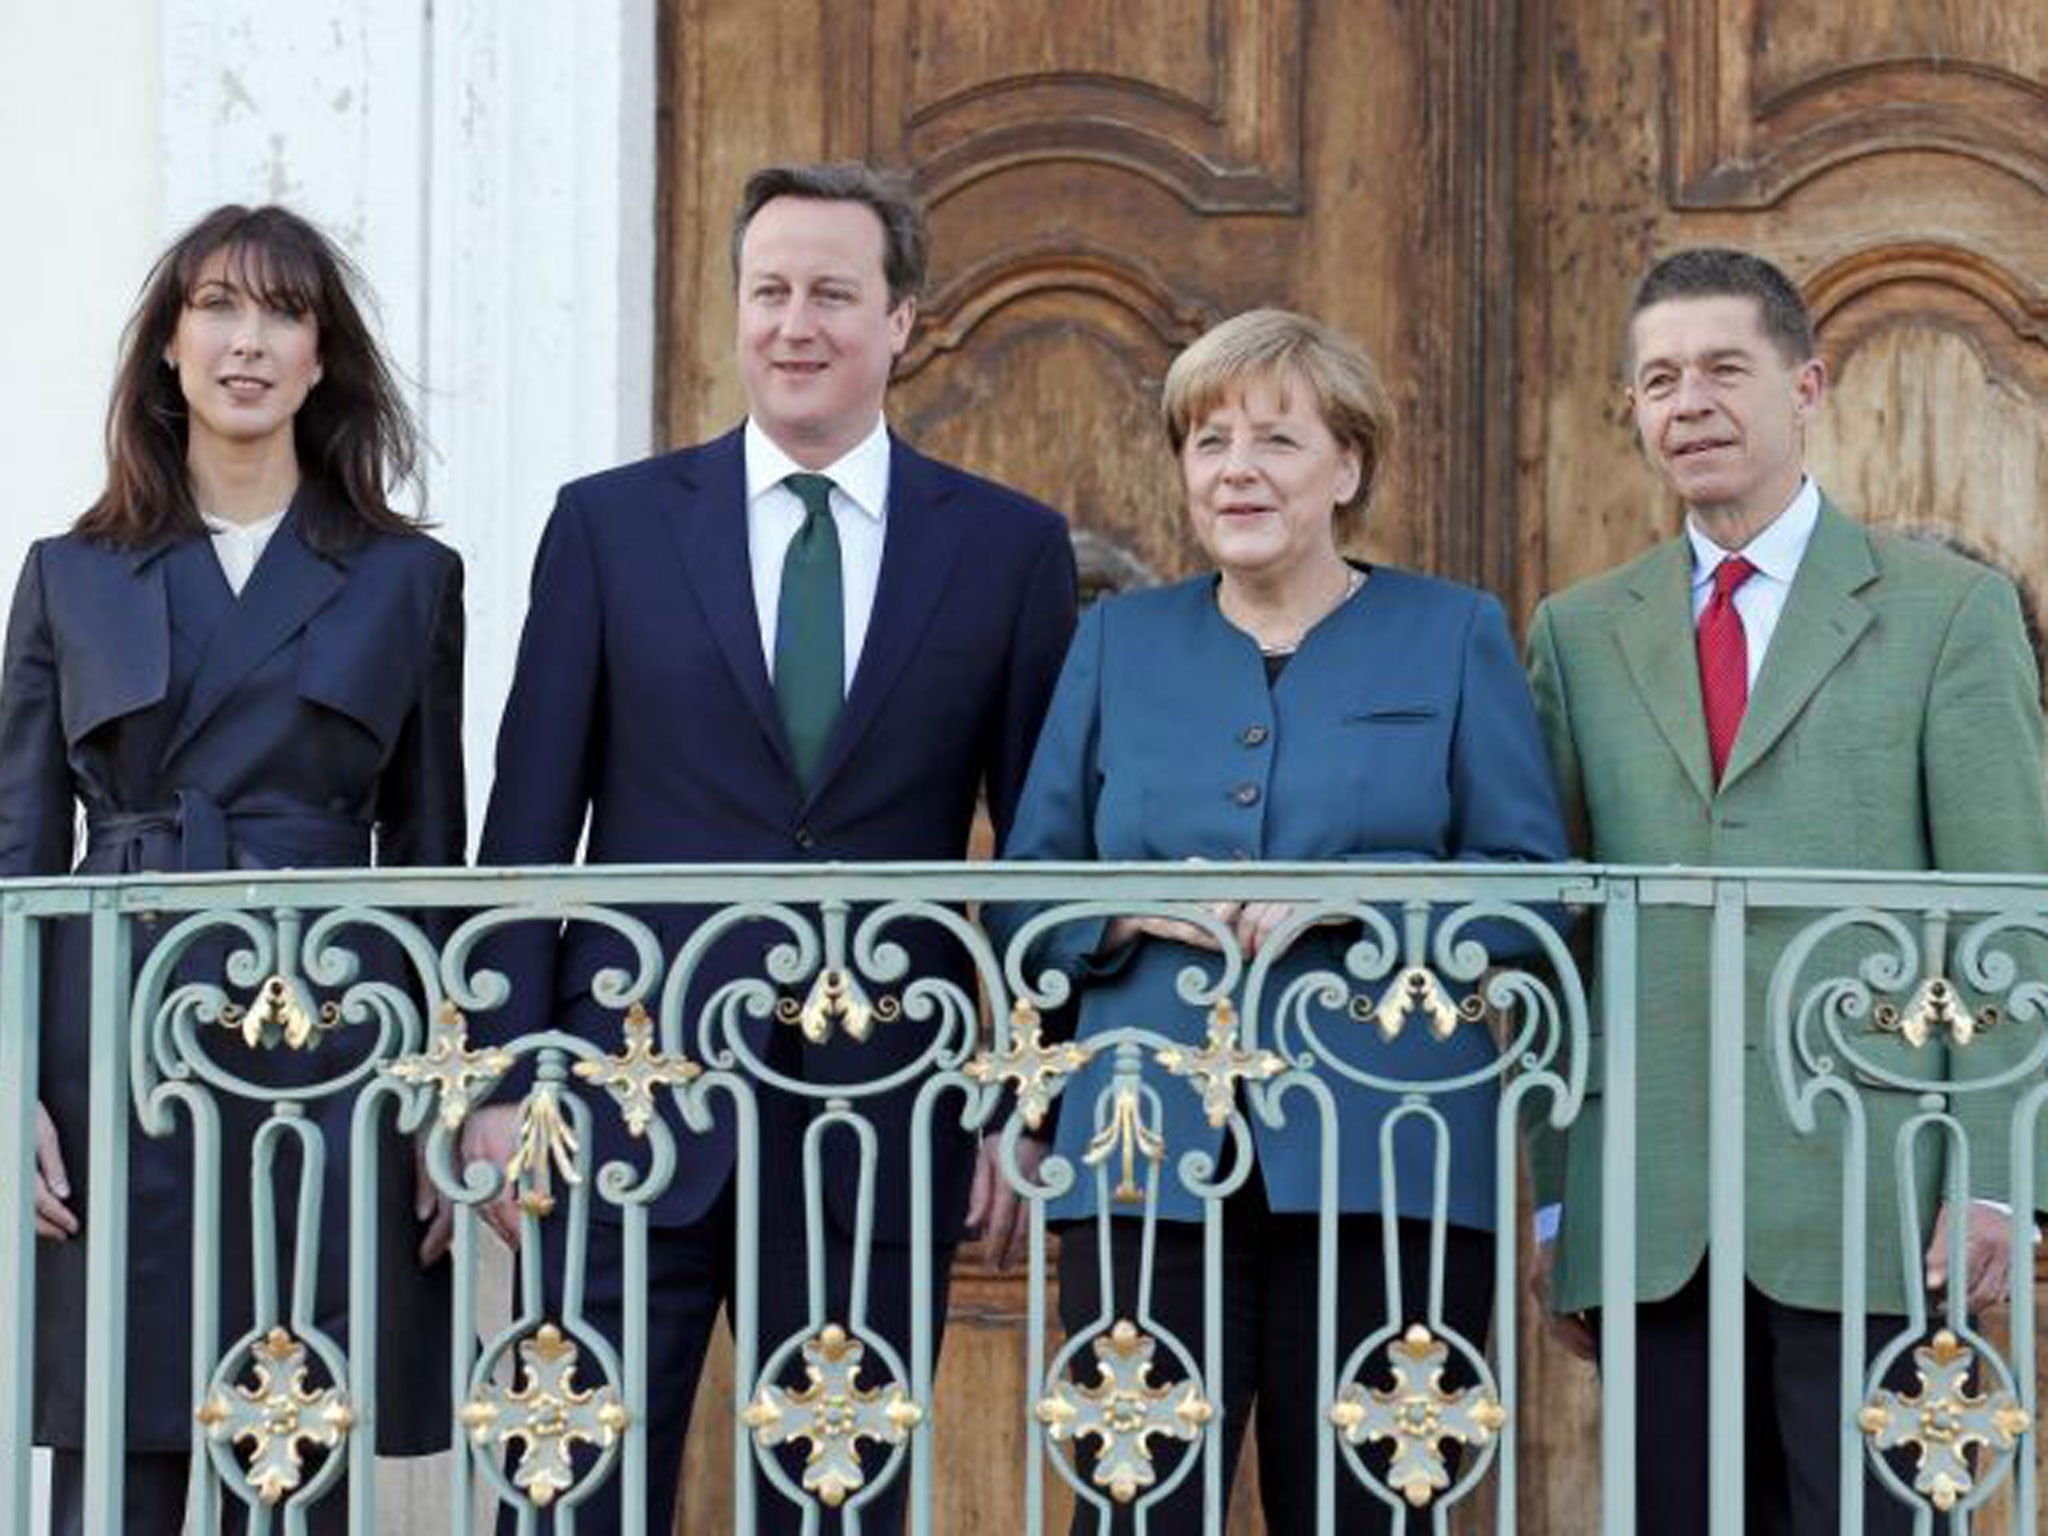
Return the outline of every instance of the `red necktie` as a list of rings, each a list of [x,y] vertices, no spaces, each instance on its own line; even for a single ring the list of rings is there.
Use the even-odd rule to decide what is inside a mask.
[[[1735,592],[1757,569],[1740,555],[1724,558],[1713,572],[1713,591],[1699,619],[1697,631],[1698,662],[1714,782],[1718,786],[1746,707],[1748,688],[1748,661],[1745,631],[1733,600]]]

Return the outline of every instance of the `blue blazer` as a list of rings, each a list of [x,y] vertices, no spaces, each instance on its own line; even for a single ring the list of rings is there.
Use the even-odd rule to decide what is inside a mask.
[[[1114,598],[1085,615],[1056,692],[1006,851],[1008,858],[1055,860],[1552,860],[1564,857],[1565,839],[1527,688],[1499,604],[1478,591],[1395,568],[1377,567],[1365,587],[1313,629],[1272,685],[1255,642],[1219,614],[1212,576]],[[1102,922],[1062,926],[1032,957],[1064,969],[1079,982],[1079,1038],[1131,1026],[1199,1045],[1207,1016],[1180,999],[1175,981],[1190,963],[1218,972],[1212,952],[1150,938],[1100,957]],[[1337,1009],[1311,1008],[1324,1049],[1372,1073],[1408,1079],[1441,1079],[1485,1066],[1495,1046],[1484,1026],[1464,1025],[1445,1043],[1412,1024],[1391,1042]],[[1489,1086],[1440,1095],[1433,1102],[1451,1124],[1450,1220],[1476,1228],[1494,1225],[1494,1091]],[[1378,1131],[1395,1098],[1326,1072],[1340,1127],[1340,1204],[1347,1212],[1384,1210]],[[1258,1166],[1273,1210],[1315,1210],[1320,1176],[1318,1115],[1304,1094],[1292,1095],[1283,1129],[1253,1119]],[[1180,1158],[1195,1150],[1221,1156],[1224,1132],[1208,1124],[1196,1090],[1147,1060],[1165,1144],[1160,1211],[1170,1219],[1199,1220],[1201,1205],[1176,1176]],[[1054,1144],[1080,1176],[1050,1214],[1071,1218],[1096,1209],[1096,1172],[1079,1161],[1107,1109],[1115,1053],[1103,1051],[1068,1085]],[[1413,1121],[1396,1136],[1395,1201],[1402,1215],[1429,1216],[1433,1181],[1430,1138]],[[1277,1001],[1290,980],[1313,969],[1337,971],[1356,930],[1306,934],[1274,970],[1264,997]],[[1273,1020],[1258,1019],[1260,1043],[1274,1040]]]
[[[298,537],[299,509],[321,490],[307,482],[237,598],[206,538],[188,535],[119,550],[71,534],[38,542],[29,552],[9,617],[0,707],[0,875],[354,866],[461,863],[465,841],[461,723],[463,656],[462,566],[454,553],[427,536],[373,535],[345,554],[318,555]],[[169,1138],[130,1133],[129,1444],[132,1450],[184,1450],[191,1442],[191,1144],[182,1112]],[[418,1269],[408,1143],[385,1121],[382,1150],[379,1447],[411,1453],[445,1446],[446,1267]],[[40,1094],[58,1128],[79,1214],[86,1202],[91,951],[86,923],[54,923],[43,977]],[[85,1240],[38,1244],[36,1436],[40,1444],[83,1444]],[[223,1149],[220,1260],[223,1349],[251,1322],[249,1145],[269,1106],[218,1094]],[[305,1109],[326,1137],[317,1321],[346,1341],[353,1093],[309,1100]],[[376,1031],[351,1027],[309,1052],[250,1052],[203,1030],[210,1058],[278,1090],[336,1079]],[[410,970],[394,947],[356,930],[342,935],[370,976],[402,981]],[[289,1228],[298,1185],[281,1157],[277,1201]],[[187,972],[219,971],[225,944],[196,953]],[[146,919],[133,930],[138,965],[156,932]],[[87,815],[84,847],[74,847],[77,808]]]
[[[588,817],[588,863],[937,860],[962,858],[983,787],[999,833],[1007,828],[1074,618],[1077,582],[1064,519],[1015,492],[923,457],[893,438],[883,563],[872,617],[848,697],[808,792],[793,772],[761,643],[750,574],[742,438],[737,430],[712,442],[608,471],[563,487],[536,559],[528,619],[502,724],[481,856],[489,864],[569,863]],[[617,1051],[621,1020],[588,995],[595,971],[625,961],[625,949],[603,929],[571,924],[558,937],[531,923],[491,962],[509,970],[516,986],[508,1008],[472,1024],[482,1040],[558,1026]],[[837,1031],[819,1047],[778,1025],[773,1048],[809,1081],[871,1080],[925,1053],[931,1026],[899,1019],[856,1044]],[[723,1189],[735,1156],[732,1128],[723,1117],[715,1134],[685,1139],[674,1179],[653,1214],[668,1225],[696,1220]],[[733,978],[766,978],[766,953],[789,933],[759,921],[730,933],[709,951],[685,1010],[686,1050],[699,1057],[698,1010],[717,987]],[[861,1101],[881,1132],[879,1224],[885,1236],[906,1229],[911,1092]],[[943,975],[974,991],[959,944],[928,925],[891,932],[910,948],[911,975]],[[950,1231],[963,1211],[972,1150],[956,1129],[942,1147],[938,1212]],[[764,1153],[789,1159],[808,1110],[764,1092]],[[607,1102],[596,1112],[596,1160],[647,1158]],[[643,912],[672,960],[706,914],[669,906]],[[852,1214],[855,1166],[846,1141],[828,1140],[829,1198],[843,1219]],[[743,1031],[756,1052],[770,1049],[770,1021],[747,1019]],[[794,1164],[776,1164],[770,1176],[796,1178]]]

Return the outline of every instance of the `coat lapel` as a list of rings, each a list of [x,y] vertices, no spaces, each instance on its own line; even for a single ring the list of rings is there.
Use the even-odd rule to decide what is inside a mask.
[[[347,581],[344,569],[309,550],[298,535],[299,508],[312,489],[305,485],[273,535],[232,612],[214,628],[164,752],[167,759],[179,752],[215,716],[240,683],[304,628],[309,620],[335,598]]]
[[[1819,521],[1796,574],[1723,774],[1724,791],[1771,750],[1820,686],[1849,653],[1873,620],[1869,608],[1854,594],[1879,578],[1866,533],[1824,500]]]
[[[1690,600],[1690,555],[1686,541],[1680,537],[1659,547],[1639,568],[1631,590],[1633,606],[1623,611],[1617,623],[1617,639],[1642,702],[1703,802],[1713,799],[1711,769],[1699,683]]]
[[[932,464],[892,436],[890,479],[883,558],[873,609],[849,694],[827,743],[809,798],[815,798],[847,761],[876,717],[880,706],[915,653],[946,589],[966,531],[953,503],[953,486]]]
[[[715,642],[759,726],[792,775],[790,760],[763,653],[759,618],[754,601],[747,527],[745,468],[741,431],[734,431],[678,458],[676,470],[682,493],[670,503],[668,522],[686,579],[701,608]]]

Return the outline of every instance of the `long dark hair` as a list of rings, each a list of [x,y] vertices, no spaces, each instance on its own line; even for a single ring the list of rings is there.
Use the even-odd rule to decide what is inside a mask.
[[[107,421],[108,475],[104,491],[74,526],[81,535],[127,548],[203,528],[185,468],[189,414],[178,380],[163,359],[204,262],[225,250],[234,282],[258,301],[314,318],[323,374],[293,419],[300,474],[327,494],[300,498],[298,532],[320,554],[344,553],[374,531],[411,532],[421,525],[391,506],[389,491],[418,478],[418,429],[355,299],[363,281],[353,264],[309,221],[281,206],[222,205],[200,219],[158,259],[147,279],[125,334]]]

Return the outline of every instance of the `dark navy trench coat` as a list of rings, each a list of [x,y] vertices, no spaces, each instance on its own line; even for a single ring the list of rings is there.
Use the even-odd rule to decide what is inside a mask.
[[[460,863],[465,841],[460,723],[463,629],[460,559],[425,535],[373,535],[347,554],[325,559],[300,540],[297,523],[309,486],[279,526],[239,599],[228,586],[207,539],[187,536],[119,550],[66,534],[31,548],[10,615],[0,693],[0,875],[78,873]],[[181,1450],[192,1443],[192,1147],[182,1110],[173,1135],[153,1139],[130,1121],[129,1450]],[[447,1265],[419,1269],[410,1149],[385,1114],[380,1187],[380,1399],[373,1420],[385,1453],[426,1451],[447,1443]],[[80,1217],[87,1204],[89,935],[82,919],[55,924],[44,952],[39,1093],[56,1124]],[[35,1428],[39,1444],[82,1444],[87,1232],[66,1243],[39,1243]],[[252,1322],[249,1141],[270,1105],[222,1097],[221,1350],[226,1351]],[[327,1144],[314,1316],[318,1326],[348,1345],[347,1235],[351,1094],[305,1101]],[[338,1029],[311,1052],[249,1051],[227,1029],[201,1029],[212,1058],[274,1089],[331,1079],[369,1048],[371,1029]],[[300,1161],[290,1152],[277,1163],[281,1308],[288,1316]],[[196,950],[180,979],[219,978],[224,942]],[[403,977],[395,950],[357,947],[369,976]],[[137,961],[164,924],[135,929]]]

